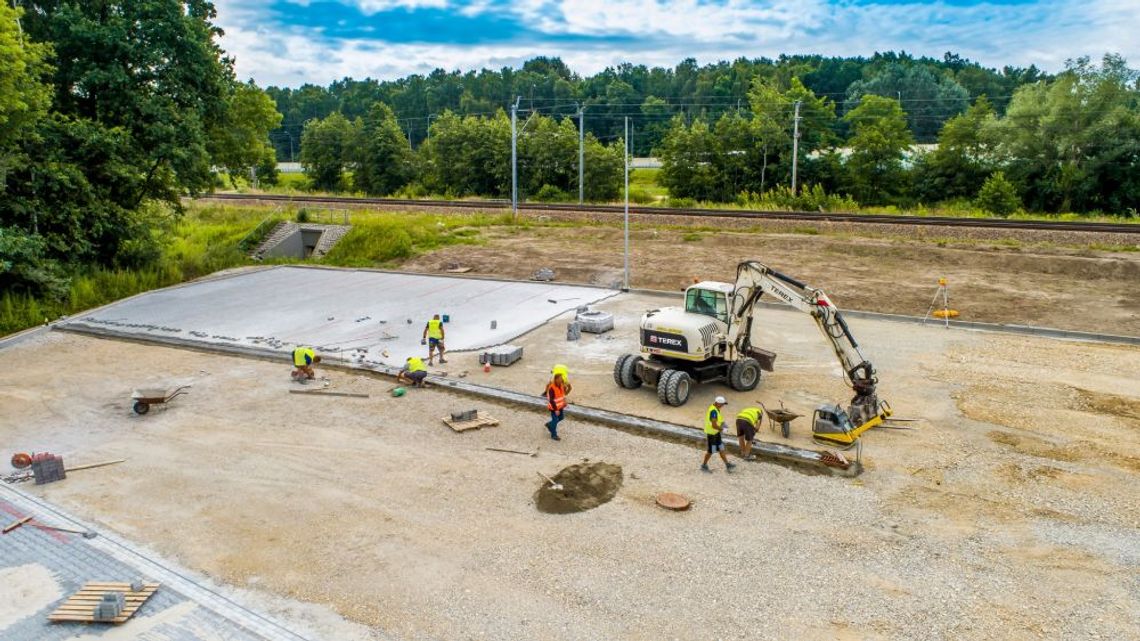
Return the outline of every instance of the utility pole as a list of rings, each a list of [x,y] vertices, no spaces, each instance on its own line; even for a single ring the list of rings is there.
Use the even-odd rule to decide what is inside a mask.
[[[517,96],[515,101],[511,108],[511,160],[512,180],[511,191],[512,213],[512,221],[517,221],[518,204],[517,199],[517,113],[521,96]]]
[[[799,130],[801,101],[796,100],[795,105],[793,142],[793,160],[791,185],[793,194],[797,194],[797,179],[798,157],[798,150],[800,135]]]
[[[579,164],[578,168],[579,172],[578,180],[579,194],[579,204],[584,204],[584,114],[585,106],[580,104],[578,106],[579,132]]]
[[[624,291],[629,291],[630,287],[630,259],[629,222],[629,155],[630,151],[629,140],[629,119],[627,115],[624,119],[625,132],[624,145],[624,170],[625,192],[624,217]]]

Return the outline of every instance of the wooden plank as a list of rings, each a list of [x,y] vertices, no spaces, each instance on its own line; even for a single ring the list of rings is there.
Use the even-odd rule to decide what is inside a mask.
[[[64,468],[67,473],[68,472],[96,468],[121,463],[126,461],[126,459],[121,459],[117,460],[114,460],[82,465]]]
[[[160,583],[146,583],[141,591],[130,591],[130,583],[116,582],[89,582],[79,591],[75,593],[48,615],[49,622],[76,622],[121,624],[133,616],[160,587]],[[124,608],[118,617],[107,621],[96,620],[94,616],[96,608],[104,593],[109,591],[124,592]]]
[[[365,398],[369,398],[370,394],[328,391],[315,390],[311,391],[303,390],[290,390],[289,393],[294,394],[316,396],[331,396],[342,397]]]

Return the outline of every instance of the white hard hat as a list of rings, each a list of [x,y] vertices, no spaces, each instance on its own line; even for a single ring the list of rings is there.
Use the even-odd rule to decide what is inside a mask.
[[[727,404],[727,400],[722,396],[717,396],[714,401],[715,404],[719,404],[723,405]]]

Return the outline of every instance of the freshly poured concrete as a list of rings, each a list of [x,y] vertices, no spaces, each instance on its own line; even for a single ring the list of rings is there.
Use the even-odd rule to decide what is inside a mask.
[[[297,345],[312,345],[320,354],[349,360],[398,365],[409,355],[427,355],[420,343],[426,321],[437,313],[451,317],[445,328],[448,351],[470,351],[505,343],[578,306],[596,302],[615,294],[614,290],[543,283],[522,283],[364,271],[281,266],[152,292],[84,314],[62,323],[64,329],[90,327],[128,336],[163,336],[215,345],[273,348],[287,354]]]

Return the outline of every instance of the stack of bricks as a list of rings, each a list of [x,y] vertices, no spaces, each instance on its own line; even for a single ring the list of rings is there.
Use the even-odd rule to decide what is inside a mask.
[[[112,591],[104,592],[101,602],[95,606],[93,616],[96,621],[112,621],[120,615],[125,607],[125,597],[122,592]]]
[[[479,357],[479,363],[484,364],[488,363],[498,366],[508,366],[521,359],[523,355],[523,349],[521,346],[509,345],[503,345],[484,352]]]
[[[46,453],[41,454],[37,454],[33,457],[32,468],[36,486],[62,480],[66,478],[66,473],[62,457]]]
[[[604,333],[614,329],[614,322],[612,313],[597,311],[589,311],[583,312],[579,311],[576,316],[576,322],[581,326],[581,331],[598,334]]]
[[[582,328],[581,324],[575,321],[567,323],[567,332],[566,341],[578,341],[581,337]]]

